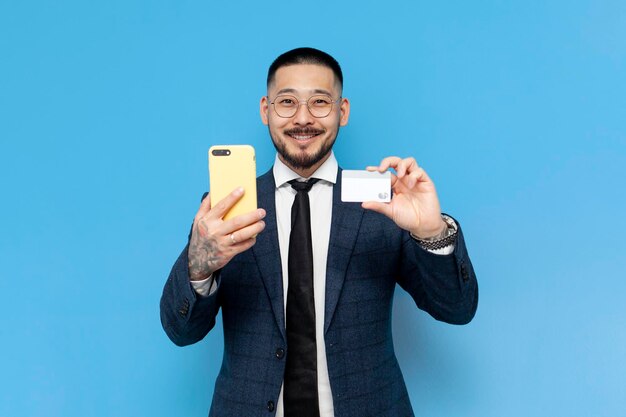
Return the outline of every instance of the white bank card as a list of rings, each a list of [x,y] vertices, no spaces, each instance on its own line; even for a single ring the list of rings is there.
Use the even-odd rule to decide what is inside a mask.
[[[382,173],[376,172],[371,172],[363,170],[342,170],[342,183],[341,200],[344,202],[362,202],[367,201],[390,202],[391,196],[391,174],[389,171]]]

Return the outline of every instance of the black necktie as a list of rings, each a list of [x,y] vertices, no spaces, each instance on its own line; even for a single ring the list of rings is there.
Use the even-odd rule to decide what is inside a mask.
[[[319,417],[319,411],[317,377],[317,360],[316,337],[315,310],[313,288],[313,261],[309,199],[308,192],[318,179],[311,179],[306,182],[290,181],[291,186],[297,191],[291,213],[291,228],[288,258],[288,284],[286,314],[287,354],[284,381],[284,403],[285,417]]]

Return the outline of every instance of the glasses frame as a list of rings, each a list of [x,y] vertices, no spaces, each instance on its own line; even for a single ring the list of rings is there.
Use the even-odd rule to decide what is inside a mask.
[[[281,118],[293,118],[297,114],[299,110],[301,105],[305,104],[310,114],[315,118],[325,118],[329,116],[332,112],[335,104],[339,102],[342,98],[342,96],[335,100],[332,99],[332,96],[325,94],[315,94],[311,96],[305,100],[299,100],[296,96],[289,94],[280,94],[275,97],[273,102],[270,100],[268,95],[267,98],[274,109],[277,116]],[[328,112],[325,116],[316,116],[312,111],[309,105],[309,101],[315,97],[327,97],[331,99],[331,104],[330,108]],[[297,107],[295,107],[294,113],[290,116],[282,116],[276,108],[275,103],[276,99],[280,97],[289,97],[293,98],[296,103],[297,101]]]

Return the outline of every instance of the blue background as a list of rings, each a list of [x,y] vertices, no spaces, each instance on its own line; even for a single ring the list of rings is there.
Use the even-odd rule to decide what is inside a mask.
[[[259,174],[271,166],[274,150],[258,115],[258,101],[265,92],[266,69],[277,55],[296,46],[314,46],[332,53],[342,64],[346,78],[344,95],[352,100],[351,122],[340,134],[335,153],[343,168],[361,168],[388,155],[415,156],[436,182],[444,211],[454,214],[462,223],[479,280],[480,306],[473,323],[463,327],[440,324],[416,308],[404,291],[396,291],[393,337],[417,416],[626,416],[626,262],[624,258],[626,151],[626,2],[602,1],[291,2],[107,1],[3,1],[0,5],[0,275],[0,416],[206,416],[223,349],[220,326],[194,347],[176,348],[160,328],[158,302],[168,271],[186,241],[188,229],[207,184],[206,151],[212,143],[250,143],[256,147]]]

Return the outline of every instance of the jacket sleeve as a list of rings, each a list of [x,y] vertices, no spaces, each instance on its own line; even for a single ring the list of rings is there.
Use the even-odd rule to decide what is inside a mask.
[[[182,252],[173,266],[163,290],[160,302],[160,313],[162,325],[167,335],[176,345],[181,346],[192,344],[204,338],[215,325],[215,319],[220,307],[219,300],[220,276],[219,272],[215,273],[216,289],[210,295],[203,297],[197,294],[191,285],[189,278],[188,265],[188,244]]]
[[[216,317],[220,307],[219,298],[219,291],[221,279],[219,271],[214,273],[215,285],[215,290],[205,297],[198,295],[190,283],[188,267],[188,244],[187,244],[173,266],[163,290],[160,302],[160,315],[163,328],[170,339],[178,346],[183,346],[195,343],[203,339],[214,326]],[[193,224],[187,237],[190,241],[193,228]],[[202,200],[209,194],[203,193]]]
[[[398,282],[412,297],[419,308],[427,312],[437,320],[453,324],[466,324],[470,322],[476,313],[478,301],[478,288],[476,276],[466,248],[462,231],[459,225],[454,251],[447,255],[438,255],[424,249],[410,236],[408,232],[403,234],[402,247],[402,257]]]

